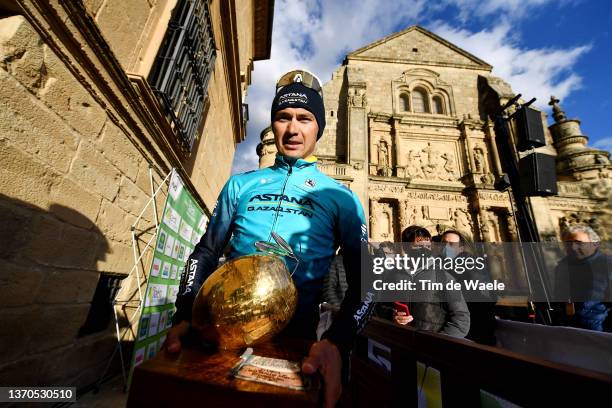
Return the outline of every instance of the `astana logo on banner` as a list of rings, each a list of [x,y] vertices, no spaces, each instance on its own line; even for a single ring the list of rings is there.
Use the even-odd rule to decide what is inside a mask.
[[[137,329],[137,336],[135,340],[134,351],[129,375],[130,379],[135,367],[154,356],[159,351],[165,340],[167,331],[171,326],[171,319],[175,309],[174,304],[178,293],[181,275],[186,261],[203,234],[208,220],[206,216],[184,184],[177,172],[173,171],[169,183],[168,194],[161,219],[152,262],[150,267],[142,312]]]

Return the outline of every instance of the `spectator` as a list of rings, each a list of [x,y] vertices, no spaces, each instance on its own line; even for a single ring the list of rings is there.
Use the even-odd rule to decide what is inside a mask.
[[[379,314],[400,324],[405,325],[409,323],[416,329],[436,332],[462,338],[467,335],[470,325],[470,317],[468,309],[461,292],[455,293],[455,296],[449,296],[443,291],[429,291],[424,298],[402,303],[406,304],[413,320],[400,311],[396,310],[393,304],[380,304],[379,309]],[[431,234],[424,228],[417,226],[411,226],[402,231],[402,240],[406,254],[411,257],[431,257]],[[402,278],[418,282],[422,280],[429,280],[433,282],[446,282],[453,279],[447,272],[430,268],[421,268],[411,275],[402,274]]]
[[[565,324],[591,330],[602,331],[610,309],[612,272],[610,268],[610,257],[600,251],[600,239],[593,229],[584,225],[574,225],[566,229],[562,234],[566,255],[558,264],[555,271],[555,297],[559,300],[563,299],[568,300],[565,315]]]
[[[467,292],[462,282],[466,280],[477,280],[489,282],[490,278],[487,268],[483,270],[472,269],[466,270],[462,273],[457,273],[453,270],[449,271],[455,280],[461,282],[464,292],[464,298],[468,299],[467,306],[470,313],[470,319],[471,323],[469,332],[467,338],[483,344],[492,345],[496,344],[495,332],[496,322],[494,312],[496,296],[492,296],[489,292],[485,291],[477,292],[473,291]],[[469,242],[462,234],[455,230],[446,230],[441,237],[441,256],[445,258],[473,258],[473,254],[469,250]],[[465,265],[466,261],[461,264]]]

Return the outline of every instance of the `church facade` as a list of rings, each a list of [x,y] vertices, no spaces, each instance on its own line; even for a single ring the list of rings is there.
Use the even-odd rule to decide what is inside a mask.
[[[346,185],[358,195],[368,216],[370,237],[374,241],[399,241],[402,229],[414,224],[426,227],[434,234],[450,228],[459,230],[474,241],[491,242],[519,241],[518,232],[509,195],[494,188],[493,183],[503,172],[498,152],[492,114],[515,95],[509,84],[491,74],[492,66],[434,34],[418,26],[413,26],[348,54],[342,64],[323,87],[327,126],[315,153],[322,171]],[[540,112],[547,145],[536,150],[556,157],[558,196],[530,198],[540,236],[545,241],[557,241],[564,226],[575,223],[589,223],[604,239],[609,239],[610,223],[611,166],[608,152],[587,147],[587,137],[581,134],[580,121],[567,118],[557,99],[551,98],[555,123],[547,128],[546,113]],[[271,164],[276,151],[269,127],[260,134],[262,141],[257,149],[261,168]],[[516,124],[510,123],[511,136],[516,143]]]

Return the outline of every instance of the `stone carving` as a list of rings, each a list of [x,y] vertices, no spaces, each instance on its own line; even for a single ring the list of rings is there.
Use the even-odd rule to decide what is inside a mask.
[[[350,93],[350,102],[352,107],[365,107],[367,103],[367,97],[366,99],[365,89],[357,89]]]
[[[405,226],[415,225],[418,215],[418,211],[417,207],[411,206],[409,205],[407,201],[404,204],[406,209],[405,212],[406,213]]]
[[[485,184],[493,184],[495,180],[495,178],[492,173],[489,172],[484,174],[480,177],[481,182]]]
[[[551,96],[550,100],[548,104],[548,105],[552,106],[553,116],[556,122],[561,122],[567,119],[564,111],[562,109],[559,104],[560,100],[559,99],[554,97],[555,96]]]
[[[421,162],[420,151],[410,150],[407,156],[407,164],[406,169],[407,175],[411,178],[423,178],[424,176],[421,167]]]
[[[452,214],[452,218],[451,219],[454,223],[456,229],[460,231],[471,232],[473,228],[471,218],[469,213],[466,209],[456,208]]]
[[[266,145],[268,144],[264,145],[263,152],[264,155],[271,154],[276,154],[277,150],[275,145]]]
[[[508,195],[504,193],[495,193],[483,192],[479,192],[478,194],[478,198],[483,200],[496,201],[502,202],[506,203],[508,200]]]
[[[565,215],[558,220],[559,232],[561,233],[567,228],[573,225],[579,224],[588,225],[599,235],[602,240],[608,240],[608,234],[602,226],[599,219],[598,215],[591,213],[579,213],[573,212]]]
[[[446,180],[451,181],[455,180],[457,177],[457,172],[453,156],[452,154],[446,152],[441,155],[441,158],[445,160],[444,166],[443,167],[447,174],[441,174],[439,177],[443,179],[446,178]]]
[[[510,237],[512,241],[518,241],[518,233],[517,226],[514,219],[514,218],[511,212],[507,213],[507,220],[508,232]]]
[[[388,204],[384,203],[386,204],[382,204],[383,210],[382,224],[380,228],[380,237],[387,240],[393,238],[393,220],[392,211]]]
[[[487,211],[482,209],[478,215],[479,221],[479,227],[481,234],[481,240],[484,242],[491,242],[490,235],[491,230],[490,227],[490,219]]]
[[[391,176],[391,169],[389,163],[389,150],[386,141],[381,141],[378,147],[378,175],[386,176],[387,177]]]
[[[398,194],[404,193],[405,189],[403,185],[378,184],[373,184],[372,182],[369,189],[372,191],[377,191],[385,193],[400,193]]]
[[[377,219],[378,215],[380,212],[377,201],[370,201],[370,216],[369,214],[370,230],[373,237],[374,232],[376,229]]]
[[[590,185],[590,190],[593,196],[597,198],[608,198],[612,197],[612,180],[605,178],[600,178],[597,182]]]
[[[428,142],[426,147],[420,151],[424,154],[423,159],[421,162],[421,169],[424,175],[424,178],[429,179],[435,179],[435,172],[437,165],[437,161],[435,155],[435,151],[430,142]]]
[[[609,163],[609,162],[608,158],[604,155],[596,155],[595,158],[595,164],[600,164],[605,165]]]
[[[429,220],[428,211],[428,207],[423,205],[421,208],[420,214],[417,214],[417,221],[421,223],[421,224],[425,224],[425,222]]]
[[[473,154],[474,162],[474,173],[482,173],[484,170],[484,155],[483,151],[481,147],[476,147],[474,150]]]

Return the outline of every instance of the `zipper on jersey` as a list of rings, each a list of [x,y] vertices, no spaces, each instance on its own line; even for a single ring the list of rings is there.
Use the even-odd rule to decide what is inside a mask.
[[[271,242],[273,232],[276,232],[275,229],[279,214],[281,210],[282,206],[282,202],[284,195],[285,189],[290,176],[291,176],[293,167],[291,163],[288,163],[289,167],[286,177],[283,184],[280,197],[277,208],[276,209],[274,218],[271,230],[267,242]]]

